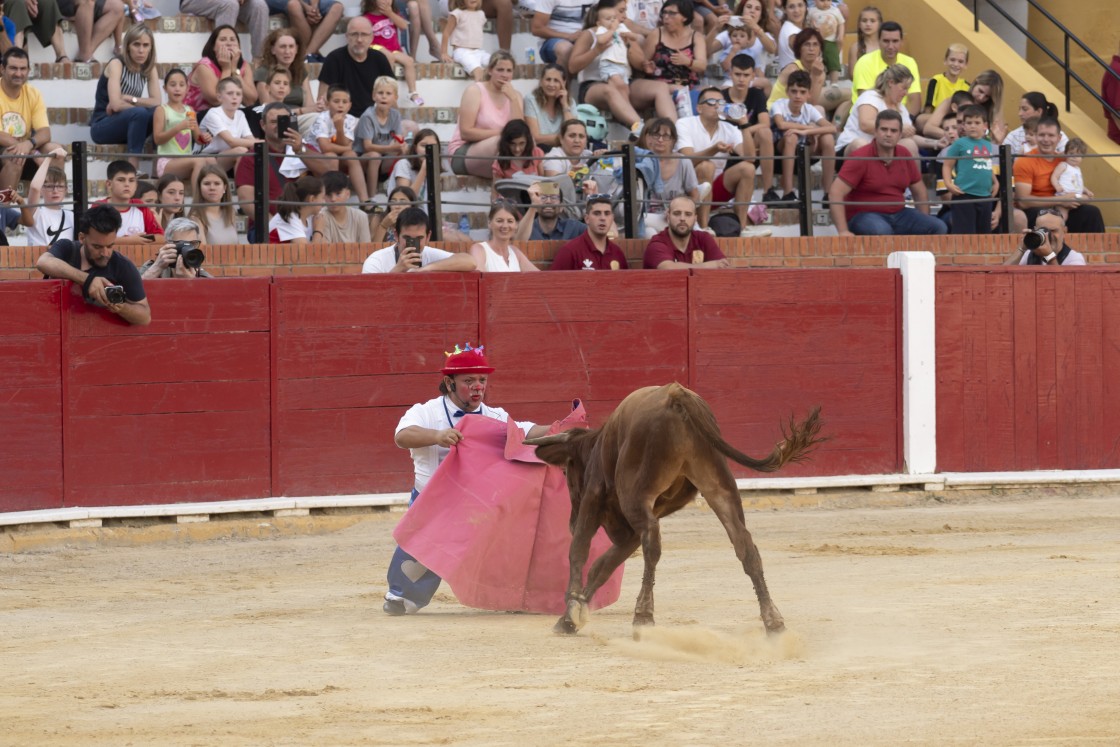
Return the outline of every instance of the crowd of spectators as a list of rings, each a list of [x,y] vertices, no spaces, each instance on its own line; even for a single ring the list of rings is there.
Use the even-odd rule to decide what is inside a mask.
[[[37,240],[74,232],[65,204],[65,151],[53,142],[42,96],[28,83],[27,34],[66,60],[58,19],[77,15],[78,58],[87,61],[105,38],[119,36],[115,53],[101,67],[90,122],[92,142],[127,146],[125,159],[110,166],[107,200],[123,209],[122,241],[160,242],[154,230],[188,213],[201,243],[239,242],[237,211],[250,215],[255,202],[252,149],[262,141],[269,156],[269,227],[249,225],[249,240],[289,242],[397,241],[400,217],[413,207],[426,210],[428,178],[425,148],[440,138],[408,121],[399,105],[395,65],[401,66],[411,106],[423,106],[415,69],[424,40],[429,59],[459,65],[467,75],[453,134],[442,148],[441,171],[495,181],[487,240],[470,247],[473,266],[485,271],[534,269],[514,243],[543,237],[568,241],[553,267],[609,268],[622,186],[604,118],[609,116],[635,144],[642,184],[641,238],[660,236],[687,260],[676,224],[691,215],[696,233],[750,237],[768,236],[767,208],[800,206],[807,197],[794,189],[795,161],[803,151],[820,165],[820,185],[839,234],[992,232],[1001,219],[991,163],[1001,143],[1015,153],[1015,211],[1006,222],[1016,231],[1035,225],[1039,212],[1053,207],[1071,231],[1103,231],[1103,221],[1076,164],[1067,160],[1057,107],[1037,91],[1023,95],[1018,110],[1020,126],[1010,132],[1001,115],[1003,80],[991,69],[966,78],[970,50],[955,41],[947,44],[942,71],[924,79],[914,58],[905,54],[905,29],[873,7],[858,9],[855,38],[845,51],[845,24],[854,7],[831,0],[739,0],[733,7],[706,0],[521,0],[543,63],[537,87],[525,97],[513,86],[517,63],[510,52],[512,0],[452,0],[439,34],[427,0],[366,0],[345,26],[345,44],[320,55],[343,18],[339,0],[181,0],[182,11],[213,19],[215,26],[189,73],[173,68],[159,84],[156,35],[147,25],[122,23],[117,0],[103,0],[89,14],[83,0],[7,0],[15,36],[7,42],[0,71],[1,144],[11,156],[0,169],[0,189],[31,179],[19,220]],[[923,173],[940,180],[941,214],[932,216]],[[505,203],[498,184],[521,180],[524,204]],[[167,179],[147,191],[159,208],[140,208],[142,178]],[[1120,81],[1108,73],[1101,86],[1107,102],[1117,103]],[[433,217],[452,241],[471,238],[466,230]],[[285,13],[290,26],[266,33],[268,13]],[[413,269],[426,266],[397,255],[391,267]],[[241,23],[251,39],[247,54],[233,23]],[[657,266],[683,262],[670,253]],[[1106,109],[1111,136],[1119,125]]]

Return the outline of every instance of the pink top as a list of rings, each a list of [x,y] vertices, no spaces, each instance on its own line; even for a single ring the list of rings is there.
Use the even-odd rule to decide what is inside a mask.
[[[188,79],[188,89],[183,102],[188,106],[192,108],[201,115],[213,106],[206,99],[201,89],[194,81],[194,69]],[[195,66],[196,71],[199,66],[209,67],[214,73],[216,77],[221,78],[221,70],[214,61],[208,58],[202,58]]]
[[[373,40],[370,47],[381,48],[390,52],[397,52],[402,51],[399,39],[399,30],[388,16],[372,13],[368,13],[363,16],[371,22],[373,30]]]
[[[482,94],[475,124],[479,128],[486,129],[501,130],[510,119],[511,111],[511,101],[507,95],[503,106],[499,107],[491,97],[486,86],[482,83],[476,83]],[[449,150],[452,155],[466,142],[461,135],[458,122],[449,145]]]
[[[531,155],[533,160],[505,161],[494,160],[492,172],[494,179],[510,178],[518,173],[529,175],[538,175],[541,160],[544,156],[544,152],[538,147],[534,146]]]

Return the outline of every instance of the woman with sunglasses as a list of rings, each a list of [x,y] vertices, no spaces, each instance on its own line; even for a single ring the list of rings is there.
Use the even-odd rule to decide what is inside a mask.
[[[660,18],[661,26],[657,32],[646,37],[643,48],[644,60],[642,66],[648,78],[663,81],[670,86],[679,116],[690,116],[692,112],[690,90],[698,84],[700,75],[706,70],[708,60],[705,36],[692,28],[694,9],[692,0],[667,0],[662,7]]]

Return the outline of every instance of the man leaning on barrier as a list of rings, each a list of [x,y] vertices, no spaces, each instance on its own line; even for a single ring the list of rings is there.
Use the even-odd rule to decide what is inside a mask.
[[[165,228],[166,241],[160,248],[156,256],[143,264],[139,269],[143,279],[173,278],[189,279],[198,277],[209,278],[213,276],[201,267],[206,257],[200,246],[200,226],[191,218],[179,217],[170,221]]]
[[[902,131],[902,118],[898,111],[887,109],[876,115],[874,141],[849,153],[829,191],[830,211],[839,236],[866,235],[907,235],[944,234],[948,231],[945,223],[929,214],[928,195],[916,162],[909,151],[898,144]],[[907,207],[905,196],[908,187],[918,207]],[[856,204],[845,205],[845,200]]]
[[[697,212],[695,203],[688,195],[674,197],[667,208],[667,228],[653,236],[647,245],[643,258],[643,267],[647,269],[672,270],[699,268],[730,268],[730,263],[712,236],[705,232],[695,230]]]
[[[1004,265],[1051,265],[1072,266],[1085,265],[1086,261],[1083,255],[1065,244],[1066,224],[1059,209],[1053,208],[1039,210],[1034,229],[1025,231],[1019,245],[1004,261]]]
[[[372,252],[363,263],[362,274],[420,272],[469,272],[477,269],[475,261],[469,254],[448,252],[428,245],[431,235],[429,216],[420,207],[408,207],[403,210],[397,218],[396,226],[397,244]]]
[[[114,249],[121,222],[121,215],[115,208],[103,204],[91,208],[83,214],[78,224],[78,240],[59,240],[38,258],[35,266],[45,277],[70,280],[78,286],[87,302],[103,306],[132,325],[148,325],[151,320],[150,308],[139,272],[129,259]]]

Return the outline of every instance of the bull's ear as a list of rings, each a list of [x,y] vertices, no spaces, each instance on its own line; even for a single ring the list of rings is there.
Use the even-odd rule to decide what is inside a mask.
[[[528,438],[522,441],[524,445],[543,446],[553,444],[560,444],[565,443],[570,440],[570,431],[564,431],[560,433],[534,438]]]

